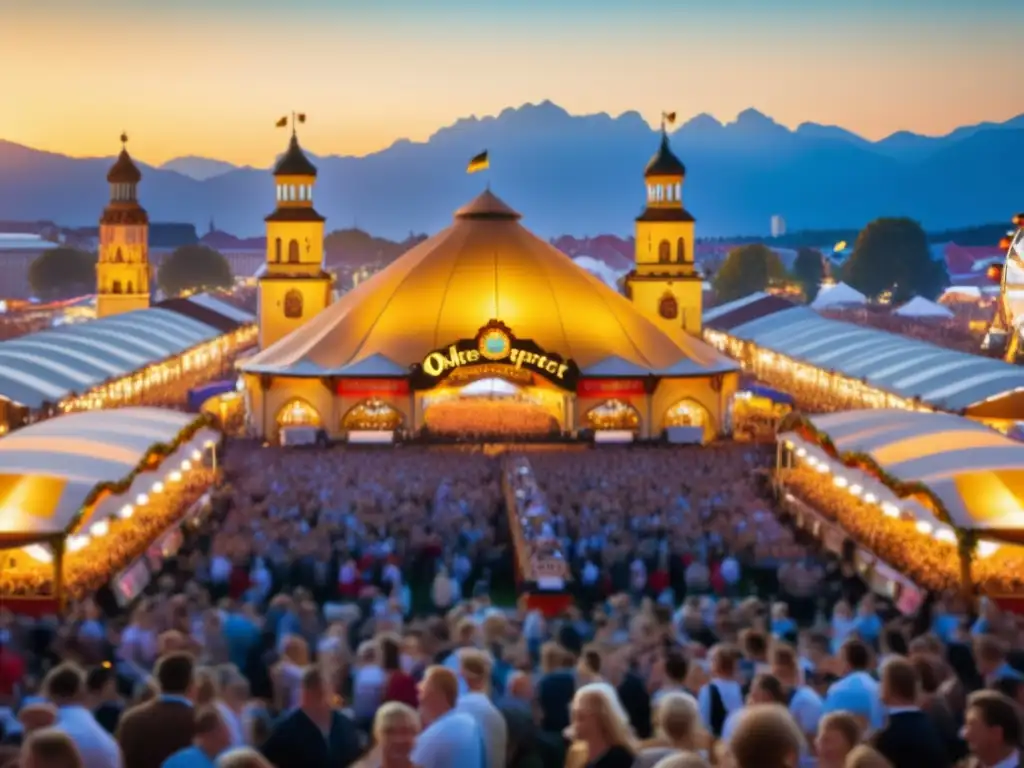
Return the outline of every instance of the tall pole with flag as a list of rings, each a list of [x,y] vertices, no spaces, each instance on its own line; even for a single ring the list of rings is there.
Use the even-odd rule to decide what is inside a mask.
[[[467,173],[472,174],[488,170],[489,168],[489,154],[488,150],[484,150],[471,158],[467,166]],[[486,186],[489,190],[489,179]]]
[[[292,127],[293,137],[296,133],[296,128],[297,124],[304,124],[306,121],[306,113],[300,113],[292,112],[291,115],[290,122]],[[276,127],[281,128],[286,128],[289,124],[289,116],[283,116],[277,120]]]
[[[661,130],[663,134],[667,133],[667,127],[675,124],[677,115],[675,111],[669,112],[662,111]]]

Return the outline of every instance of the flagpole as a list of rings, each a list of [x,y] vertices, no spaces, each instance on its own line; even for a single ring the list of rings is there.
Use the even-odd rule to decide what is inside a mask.
[[[293,137],[297,136],[296,117],[296,112],[292,111],[292,119]]]

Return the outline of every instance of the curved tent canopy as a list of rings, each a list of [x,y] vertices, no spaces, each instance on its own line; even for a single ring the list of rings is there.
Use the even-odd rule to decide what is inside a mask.
[[[490,319],[498,319],[520,337],[575,361],[585,376],[619,376],[624,369],[639,375],[700,376],[737,371],[737,364],[700,340],[681,334],[669,335],[639,312],[630,301],[520,224],[519,215],[488,190],[459,210],[452,225],[415,247],[375,275],[361,283],[307,323],[245,362],[242,371],[290,376],[358,375],[351,372],[368,360],[402,375],[431,352],[463,339],[472,339]]]
[[[121,378],[149,366],[178,356],[192,348],[221,336],[222,330],[169,308],[154,307],[76,324],[69,324],[0,342],[0,397],[34,410],[46,403],[56,403],[67,397],[83,394],[110,380]]]
[[[1017,393],[1024,401],[1024,369],[998,360],[948,349],[900,335],[825,318],[804,307],[794,307],[769,314],[729,329],[729,335],[802,363],[829,371],[910,400],[918,398],[924,406],[954,413],[969,410],[972,416],[1019,419],[1024,404],[995,403]]]
[[[0,543],[6,546],[18,546],[68,533],[96,486],[124,481],[137,469],[159,444],[173,444],[184,434],[195,431],[194,439],[206,440],[217,436],[214,430],[201,427],[205,420],[195,415],[155,408],[135,407],[68,414],[34,424],[0,438]]]
[[[979,423],[950,414],[890,409],[849,411],[806,417],[818,433],[827,436],[841,457],[856,454],[867,455],[885,473],[903,483],[919,483],[929,489],[949,513],[951,523],[964,530],[975,530],[996,537],[1019,541],[1024,537],[1024,445]]]

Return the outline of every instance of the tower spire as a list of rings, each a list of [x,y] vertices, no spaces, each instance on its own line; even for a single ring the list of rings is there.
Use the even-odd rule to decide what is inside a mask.
[[[126,146],[129,138],[127,132],[123,130],[120,136],[120,140],[122,144],[122,150],[126,152]]]

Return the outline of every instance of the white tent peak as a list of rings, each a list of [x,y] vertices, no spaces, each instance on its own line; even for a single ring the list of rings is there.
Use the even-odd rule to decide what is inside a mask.
[[[950,318],[954,317],[954,313],[946,307],[942,305],[919,296],[915,296],[894,312],[895,315],[906,317],[919,317]]]
[[[830,287],[823,287],[811,305],[811,309],[820,309],[848,305],[863,305],[867,303],[867,299],[865,295],[843,282]]]

